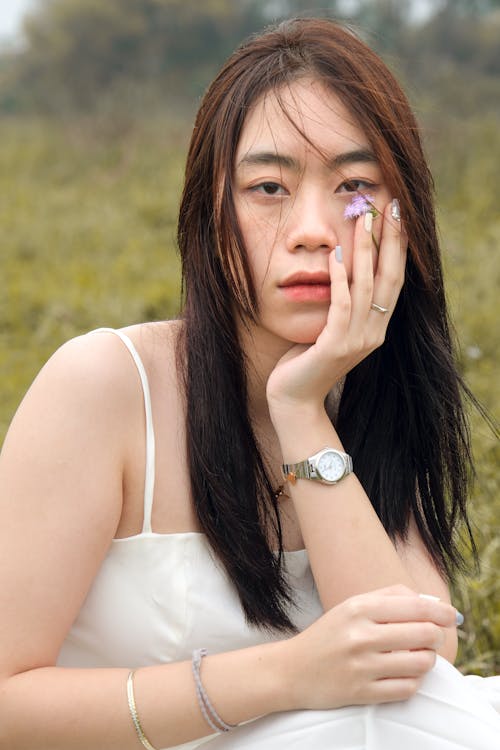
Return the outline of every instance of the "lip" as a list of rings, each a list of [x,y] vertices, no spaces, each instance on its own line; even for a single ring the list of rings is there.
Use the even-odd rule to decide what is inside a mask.
[[[330,278],[328,272],[315,272],[299,271],[286,278],[286,279],[278,285],[281,287],[286,287],[302,285],[326,285],[330,286]]]
[[[330,301],[331,287],[329,274],[325,272],[313,272],[299,271],[286,278],[279,286],[288,299],[295,302],[301,302],[324,303]]]

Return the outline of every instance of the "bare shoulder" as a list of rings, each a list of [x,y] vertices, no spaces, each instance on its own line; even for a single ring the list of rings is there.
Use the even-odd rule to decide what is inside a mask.
[[[153,374],[159,370],[163,372],[166,368],[176,370],[176,356],[177,344],[183,323],[179,320],[164,321],[145,323],[129,326],[121,330],[132,342],[145,366],[146,370]]]
[[[35,379],[20,407],[21,413],[27,403],[69,399],[75,403],[75,407],[90,406],[94,400],[100,411],[101,420],[110,413],[111,407],[130,402],[138,393],[137,385],[138,379],[137,369],[131,361],[131,356],[123,342],[111,329],[100,329],[71,339],[58,348],[43,367]],[[174,358],[175,341],[178,324],[174,321],[166,323],[148,323],[135,325],[121,330],[132,342],[147,370],[153,370]]]
[[[33,385],[38,388],[38,382],[45,384],[49,381],[68,387],[76,395],[94,392],[98,394],[121,396],[135,385],[135,368],[131,365],[130,354],[123,342],[112,329],[100,329],[74,338],[63,344],[52,356],[41,370]]]
[[[28,481],[23,468],[29,462],[31,478],[36,476],[39,486],[49,486],[52,477],[73,476],[77,486],[89,485],[89,481],[83,481],[83,472],[88,471],[90,476],[99,476],[104,485],[117,481],[122,468],[126,435],[124,428],[131,420],[127,417],[136,409],[140,410],[141,404],[137,386],[137,374],[126,348],[115,334],[103,332],[98,334],[79,336],[63,344],[50,358],[36,377],[17,410],[5,440],[0,461],[0,477],[7,477],[8,485],[12,481],[17,489]],[[23,491],[23,498],[31,497],[34,493]]]
[[[121,491],[123,471],[131,437],[142,422],[143,404],[137,370],[126,347],[114,333],[102,331],[77,337],[63,344],[47,362],[36,377],[17,410],[6,437],[0,458],[0,501],[8,506],[15,496],[28,517],[40,505],[39,491],[43,490],[44,503],[52,503],[54,514],[71,513],[88,515],[84,523],[92,523],[92,518],[99,519],[103,547],[112,537],[121,513],[122,496]]]
[[[34,380],[21,405],[41,398],[60,399],[70,395],[76,400],[96,395],[101,396],[116,394],[127,382],[127,368],[123,366],[127,361],[128,356],[122,342],[114,334],[103,331],[98,334],[86,334],[71,339],[58,348],[42,368]]]
[[[19,407],[7,435],[0,458],[0,602],[3,618],[0,627],[0,642],[8,644],[18,639],[24,646],[7,657],[0,652],[0,664],[5,657],[6,669],[15,672],[37,665],[54,663],[60,645],[84,599],[114,536],[122,513],[124,469],[132,440],[137,440],[138,424],[143,425],[143,403],[137,370],[126,347],[114,333],[100,332],[78,337],[67,342],[56,351],[39,373]],[[38,623],[34,637],[32,622]]]
[[[170,421],[173,411],[177,410],[179,403],[179,397],[182,387],[179,381],[177,351],[182,322],[177,320],[150,323],[144,323],[127,327],[119,330],[129,339],[143,364],[149,386],[157,427],[162,417]]]

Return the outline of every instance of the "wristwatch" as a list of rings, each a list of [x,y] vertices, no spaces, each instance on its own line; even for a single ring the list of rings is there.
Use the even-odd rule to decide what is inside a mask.
[[[301,462],[290,464],[283,464],[282,468],[285,479],[294,485],[297,479],[307,479],[321,482],[330,485],[337,483],[353,471],[353,465],[351,456],[334,448],[326,447],[325,448]]]

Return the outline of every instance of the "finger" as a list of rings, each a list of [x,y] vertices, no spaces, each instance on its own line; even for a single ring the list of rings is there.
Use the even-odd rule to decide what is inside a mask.
[[[337,246],[330,254],[329,259],[329,270],[331,286],[331,296],[330,307],[328,315],[328,324],[334,324],[334,330],[338,331],[340,326],[343,331],[348,325],[350,320],[351,310],[351,296],[345,266],[343,260],[341,246]]]
[[[385,207],[383,221],[378,262],[374,280],[372,302],[388,310],[388,314],[385,320],[380,311],[372,309],[372,320],[387,326],[390,315],[396,305],[404,280],[407,249],[407,237],[403,230],[401,221],[394,218],[394,200]]]
[[[426,649],[421,650],[393,652],[376,655],[370,666],[373,671],[373,678],[378,679],[419,678],[423,676],[434,667],[436,660],[436,654],[434,650]]]
[[[433,623],[442,627],[456,626],[456,609],[450,604],[439,600],[424,598],[417,596],[385,596],[378,601],[372,612],[372,621],[380,623],[395,623],[426,622]]]
[[[354,333],[358,331],[363,331],[366,324],[367,316],[373,296],[374,289],[373,246],[373,215],[368,212],[358,218],[355,226],[352,268],[351,293],[352,304],[351,323],[351,329]]]
[[[438,650],[444,644],[445,638],[445,630],[434,622],[421,622],[388,623],[375,626],[373,641],[374,646],[381,652],[394,651],[409,651],[425,649]]]
[[[407,700],[415,694],[420,686],[421,678],[416,678],[411,678],[385,679],[380,679],[372,683],[369,696],[369,702],[373,704],[394,702]]]

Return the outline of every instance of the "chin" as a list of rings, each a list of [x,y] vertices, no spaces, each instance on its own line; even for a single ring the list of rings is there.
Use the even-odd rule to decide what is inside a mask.
[[[309,311],[305,314],[290,316],[282,330],[288,340],[296,344],[309,345],[314,344],[326,326],[328,309],[317,309],[314,311]]]
[[[306,317],[304,316],[294,318],[288,315],[263,320],[258,323],[256,329],[265,335],[282,342],[281,346],[286,345],[285,341],[291,344],[310,345],[315,343],[318,337],[326,325],[327,315],[319,315]]]
[[[292,344],[310,345],[314,344],[316,341],[318,336],[294,336],[291,340]]]
[[[289,339],[292,343],[297,344],[310,345],[315,343],[317,339],[324,327],[324,324],[320,326],[301,328],[297,327],[297,329],[290,333]]]

